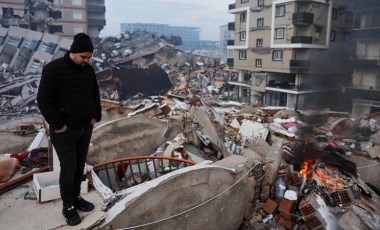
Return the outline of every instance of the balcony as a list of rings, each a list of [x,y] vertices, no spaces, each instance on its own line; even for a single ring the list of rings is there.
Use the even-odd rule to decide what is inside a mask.
[[[310,36],[294,36],[291,38],[291,42],[292,44],[296,43],[311,44],[312,44],[312,37]]]
[[[102,14],[106,12],[106,8],[103,6],[88,6],[88,13],[97,13]]]
[[[30,5],[29,9],[32,10],[46,10],[50,7],[49,6],[47,3],[43,2],[35,2],[34,4]]]
[[[313,22],[313,15],[314,14],[305,12],[301,12],[299,13],[293,13],[293,16],[292,21],[294,25],[299,26],[311,25]]]
[[[155,179],[165,174],[182,168],[191,166],[196,164],[194,161],[177,158],[161,156],[136,156],[134,157],[128,157],[110,161],[94,166],[94,171],[99,177],[103,184],[104,184],[108,187],[113,189],[113,192],[132,187],[143,182]]]
[[[236,8],[236,4],[234,2],[233,4],[229,4],[228,9],[230,10],[234,10]]]
[[[307,72],[308,69],[310,65],[310,61],[306,60],[296,60],[292,59],[294,60],[290,60],[290,69],[291,73],[298,73]]]
[[[229,46],[233,46],[234,44],[234,40],[227,40],[227,45]]]
[[[106,25],[106,21],[103,19],[89,19],[88,25],[89,24],[91,26],[102,26]]]
[[[234,66],[234,59],[232,58],[227,58],[227,65],[231,68],[235,67]]]
[[[354,61],[353,60],[353,64],[354,68],[359,69],[380,69],[380,59],[376,60],[377,59],[358,59]],[[379,58],[378,56],[377,58]]]
[[[228,30],[230,31],[234,31],[235,29],[235,22],[229,22],[228,25]]]
[[[353,29],[351,32],[351,38],[353,41],[360,40],[379,40],[380,38],[380,28],[361,28],[359,29]]]

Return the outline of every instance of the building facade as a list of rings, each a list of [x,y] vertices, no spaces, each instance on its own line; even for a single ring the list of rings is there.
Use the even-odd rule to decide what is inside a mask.
[[[356,115],[363,115],[380,111],[380,1],[362,0],[356,0],[354,7],[354,21],[351,33],[351,38],[356,48],[355,55],[353,61],[354,71],[352,75],[352,84],[345,89],[345,94],[352,99],[352,113]]]
[[[63,56],[70,48],[72,40],[61,36],[40,32],[18,27],[11,26],[8,28],[0,28],[0,62],[2,68],[11,71],[14,75],[15,73],[32,74],[40,74],[45,63],[47,63],[55,59]]]
[[[89,34],[93,38],[97,37],[105,25],[105,4],[104,0],[27,0],[29,1],[21,0],[7,0],[5,1],[0,1],[0,18],[1,26],[7,28],[11,26],[19,27],[33,30],[41,32],[46,32],[62,36],[71,37],[76,34],[82,32]]]
[[[228,29],[228,25],[223,25],[219,27],[220,32],[219,33],[220,37],[219,38],[219,44],[220,44],[219,48],[219,52],[220,56],[224,59],[229,58],[233,58],[233,50],[229,49],[227,49],[227,46],[230,45],[228,42],[234,39],[234,32]]]
[[[323,106],[327,107],[335,104],[336,95],[340,94],[344,82],[350,81],[351,69],[346,67],[352,53],[349,49],[350,44],[347,40],[349,30],[352,23],[352,13],[346,5],[352,1],[338,0],[333,1],[325,0],[311,0],[307,1],[289,0],[236,0],[234,4],[229,4],[229,13],[235,14],[235,21],[228,24],[228,28],[234,32],[234,39],[230,41],[228,48],[234,50],[234,58],[226,60],[228,64],[239,72],[237,79],[229,82],[230,88],[233,88],[232,99],[253,104],[259,103],[271,106],[283,106],[298,109],[315,109]]]

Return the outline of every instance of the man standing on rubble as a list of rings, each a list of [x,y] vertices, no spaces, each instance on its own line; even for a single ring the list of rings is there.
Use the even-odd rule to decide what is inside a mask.
[[[76,225],[80,223],[81,219],[76,210],[87,212],[91,211],[95,208],[93,204],[80,197],[80,188],[81,184],[90,141],[94,124],[101,120],[101,111],[99,90],[94,69],[89,65],[89,61],[92,56],[93,50],[93,45],[88,35],[80,33],[75,36],[69,52],[63,57],[55,60],[44,66],[38,92],[37,99],[40,110],[45,119],[49,124],[50,139],[57,153],[60,163],[61,170],[59,180],[60,192],[63,203],[63,208],[62,212],[68,225]]]

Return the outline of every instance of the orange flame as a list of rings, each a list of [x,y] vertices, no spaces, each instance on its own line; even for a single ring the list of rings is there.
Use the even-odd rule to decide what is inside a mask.
[[[301,170],[300,171],[301,175],[306,178],[310,172],[311,168],[311,163],[313,162],[309,161],[304,161],[303,164],[303,166]]]

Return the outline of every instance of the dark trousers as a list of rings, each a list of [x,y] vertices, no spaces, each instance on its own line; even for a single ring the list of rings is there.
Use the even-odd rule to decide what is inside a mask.
[[[93,126],[89,125],[90,126],[84,128],[78,129],[72,129],[68,128],[64,133],[56,133],[50,128],[50,133],[51,141],[57,153],[60,163],[60,168],[61,168],[59,180],[60,190],[61,197],[63,201],[63,206],[65,207],[73,205],[74,200],[80,195],[80,188],[83,176],[84,166],[86,161],[88,150],[89,145],[91,138]]]

